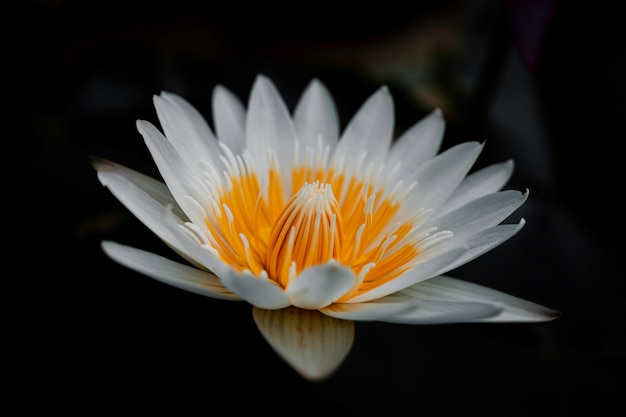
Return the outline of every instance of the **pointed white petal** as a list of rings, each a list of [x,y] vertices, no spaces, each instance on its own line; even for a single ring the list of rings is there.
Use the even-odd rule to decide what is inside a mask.
[[[184,250],[183,246],[176,236],[163,224],[162,217],[164,206],[154,199],[126,177],[114,172],[98,171],[98,177],[101,183],[108,188],[115,197],[136,217],[163,241],[173,248],[180,252]]]
[[[103,241],[101,245],[105,253],[115,261],[129,268],[166,284],[188,291],[213,298],[228,300],[241,300],[241,298],[226,288],[214,274],[185,265],[146,251],[109,241]]]
[[[231,270],[220,276],[225,286],[254,306],[264,309],[272,310],[285,308],[291,304],[289,299],[281,287],[278,286],[275,282],[263,277],[254,276],[247,270],[242,273]]]
[[[91,162],[97,172],[106,172],[114,174],[118,174],[125,178],[163,206],[172,204],[174,213],[179,217],[186,218],[185,214],[180,209],[177,204],[171,193],[163,181],[156,179],[132,169],[105,159],[93,157]]]
[[[356,280],[356,276],[350,268],[344,267],[333,261],[324,264],[304,269],[289,285],[286,291],[287,295],[294,306],[305,309],[317,309],[325,307],[337,300],[353,287]]]
[[[221,162],[218,157],[221,151],[217,145],[215,137],[203,116],[189,103],[181,97],[173,93],[163,92],[160,96],[154,96],[153,100],[157,114],[165,135],[190,168],[196,172],[200,169],[199,161],[208,161],[212,165],[217,165]]]
[[[368,291],[349,299],[347,303],[360,303],[375,300],[397,292],[407,287],[432,277],[438,275],[439,271],[444,270],[464,253],[464,249],[455,249],[426,260],[418,264],[413,268],[396,278]]]
[[[393,182],[403,179],[418,166],[419,166],[436,155],[441,145],[445,128],[445,122],[439,109],[436,109],[415,124],[401,135],[391,146],[387,159],[386,166],[393,167],[399,162],[401,163],[400,169],[395,172],[391,180]]]
[[[513,161],[510,160],[505,162],[490,165],[468,175],[461,183],[454,193],[436,213],[433,218],[439,217],[467,203],[472,200],[497,191],[501,190],[511,177],[513,170]]]
[[[380,321],[402,324],[442,324],[467,322],[490,318],[495,316],[503,310],[500,306],[488,303],[472,302],[429,301],[421,300],[416,303],[416,308],[410,311],[381,319]]]
[[[439,276],[419,283],[402,291],[402,294],[407,295],[417,300],[490,303],[502,309],[498,315],[479,319],[473,319],[467,321],[494,322],[531,322],[548,321],[559,317],[559,312],[529,301],[489,288],[476,284],[446,276]]]
[[[451,195],[461,182],[479,155],[483,146],[477,142],[466,142],[457,145],[447,150],[420,166],[412,177],[409,177],[409,182],[417,181],[417,187],[408,195],[404,205],[408,207],[421,207],[433,209],[438,209]]]
[[[254,307],[253,312],[254,320],[263,336],[281,358],[287,362],[295,371],[305,378],[314,381],[319,381],[329,377],[337,370],[347,356],[352,346],[354,339],[354,322],[350,321],[334,319],[315,310],[305,310],[292,307],[279,310],[265,310]]]
[[[187,196],[196,196],[201,199],[205,194],[202,189],[198,189],[197,183],[193,181],[194,176],[190,169],[173,146],[171,144],[155,126],[148,122],[140,120],[137,123],[137,129],[143,137],[160,173],[177,203],[189,217],[195,210],[185,198]],[[201,200],[202,203],[209,207],[208,201]]]
[[[212,102],[213,118],[217,135],[220,141],[224,142],[235,154],[240,154],[245,145],[245,109],[240,99],[229,90],[219,84],[213,89]]]
[[[486,195],[470,202],[463,206],[437,219],[429,220],[420,227],[427,228],[435,225],[439,230],[448,230],[454,233],[454,238],[462,240],[466,237],[496,225],[502,222],[526,201],[529,193],[524,193],[514,190],[506,190]]]
[[[394,124],[394,107],[392,98],[387,87],[381,87],[366,100],[348,124],[339,141],[336,148],[336,156],[351,159],[359,156],[363,151],[367,151],[366,161],[379,164],[384,162],[392,139]]]
[[[327,89],[318,79],[314,79],[307,87],[297,104],[294,113],[294,120],[301,146],[303,147],[316,145],[318,138],[321,138],[323,144],[329,145],[332,151],[338,139],[339,133],[339,121],[336,107],[331,95]]]
[[[441,274],[461,266],[502,244],[520,231],[525,226],[525,220],[521,219],[519,224],[501,224],[484,230],[471,236],[468,240],[460,242],[466,250],[463,255],[449,265],[448,271],[442,271]],[[450,250],[453,246],[447,247],[448,243],[456,245],[453,238],[447,242],[443,242],[440,247],[434,250]]]
[[[283,173],[282,180],[286,181],[290,177],[293,164],[293,150],[296,137],[296,132],[288,109],[273,83],[265,76],[260,75],[256,79],[251,92],[246,119],[246,145],[252,157],[263,167],[269,150],[276,153]],[[285,189],[290,189],[290,184],[285,184]]]
[[[397,315],[406,312],[415,308],[415,301],[407,297],[403,298],[390,296],[374,300],[374,301],[358,303],[336,303],[319,310],[329,316],[344,320],[365,321],[379,321],[386,317]]]

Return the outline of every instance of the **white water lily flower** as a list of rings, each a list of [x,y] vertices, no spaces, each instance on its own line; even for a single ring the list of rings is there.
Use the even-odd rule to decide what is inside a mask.
[[[312,80],[291,114],[272,82],[264,76],[257,76],[246,109],[235,95],[220,85],[213,92],[214,133],[201,114],[180,96],[165,92],[153,98],[163,133],[146,120],[136,122],[164,182],[107,160],[93,159],[100,180],[137,218],[184,259],[184,263],[110,241],[102,242],[103,250],[118,263],[162,282],[213,298],[248,301],[253,306],[254,318],[265,338],[287,362],[308,379],[321,379],[333,373],[346,356],[354,338],[354,321],[367,320],[413,324],[465,322],[539,322],[557,318],[556,311],[504,293],[443,275],[488,251],[515,235],[524,225],[502,223],[527,199],[528,192],[501,189],[512,175],[513,163],[506,160],[468,174],[483,146],[478,142],[465,142],[439,153],[445,124],[440,111],[436,109],[393,141],[394,109],[392,98],[386,86],[372,94],[340,134],[338,116],[331,95],[319,80]]]

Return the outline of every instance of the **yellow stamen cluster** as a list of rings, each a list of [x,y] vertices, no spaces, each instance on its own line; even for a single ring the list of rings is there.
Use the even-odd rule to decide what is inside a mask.
[[[352,269],[356,275],[363,278],[362,284],[351,296],[357,295],[396,277],[408,269],[419,252],[414,240],[408,236],[413,229],[413,221],[391,223],[399,209],[399,203],[371,184],[354,176],[347,177],[344,171],[337,173],[332,169],[319,169],[306,167],[293,168],[291,180],[291,199],[284,198],[283,182],[277,169],[272,168],[263,183],[254,171],[242,170],[229,176],[223,189],[216,191],[215,203],[206,220],[211,244],[222,260],[238,271],[249,270],[254,276],[265,274],[284,288],[305,268],[326,262],[332,259]]]

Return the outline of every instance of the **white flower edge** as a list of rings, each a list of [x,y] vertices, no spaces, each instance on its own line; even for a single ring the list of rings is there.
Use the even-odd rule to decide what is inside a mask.
[[[376,300],[355,304],[351,303],[335,304],[321,310],[324,314],[340,319],[358,321],[378,321],[405,324],[432,324],[486,322],[542,322],[554,320],[560,316],[560,312],[532,302],[477,284],[442,275],[428,279],[396,293]]]
[[[466,320],[476,322],[531,322],[550,321],[560,317],[560,312],[541,305],[503,292],[498,290],[448,276],[442,275],[425,281],[401,291],[399,295],[406,296],[418,300],[488,303],[502,307],[502,311],[496,315]]]
[[[100,246],[108,256],[123,266],[161,282],[193,293],[218,299],[238,301],[243,299],[225,287],[217,276],[209,272],[185,265],[153,253],[111,241],[103,241]]]

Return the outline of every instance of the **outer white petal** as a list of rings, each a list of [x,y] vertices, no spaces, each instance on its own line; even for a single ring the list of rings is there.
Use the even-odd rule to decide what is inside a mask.
[[[447,267],[461,257],[465,250],[463,249],[455,249],[419,263],[415,267],[396,278],[366,292],[349,299],[347,303],[360,303],[375,300],[397,292],[407,287],[437,275],[439,271]]]
[[[497,316],[473,319],[467,321],[494,322],[535,322],[552,320],[560,316],[560,312],[529,301],[489,288],[476,284],[446,276],[438,276],[422,282],[402,291],[402,294],[418,300],[462,302],[490,303],[503,309]]]
[[[203,116],[189,103],[181,97],[172,93],[162,92],[160,96],[154,96],[153,100],[157,114],[165,135],[190,168],[197,172],[200,168],[200,161],[209,161],[212,166],[220,164],[219,156],[221,152],[214,135]]]
[[[396,171],[391,179],[392,182],[407,178],[408,174],[413,171],[415,167],[419,166],[436,155],[441,145],[445,129],[445,122],[439,109],[437,109],[416,123],[402,134],[391,146],[386,162],[386,166],[393,167],[399,162],[401,163],[400,169]]]
[[[254,306],[259,308],[272,310],[285,308],[292,304],[283,289],[274,282],[264,277],[253,276],[250,271],[246,271],[239,273],[233,270],[231,270],[220,276],[225,286]]]
[[[181,254],[185,252],[184,247],[178,238],[163,222],[162,217],[164,206],[154,199],[135,183],[120,174],[112,172],[98,171],[98,177],[101,183],[108,188],[115,197],[136,217],[163,241]],[[179,218],[178,222],[183,222]]]
[[[105,253],[115,261],[133,270],[162,282],[184,290],[213,298],[228,300],[242,300],[239,296],[227,289],[214,274],[172,261],[159,255],[109,241],[103,241],[101,245]]]
[[[413,177],[409,177],[407,182],[417,181],[417,186],[408,196],[402,206],[411,207],[420,207],[432,209],[438,209],[451,195],[461,182],[479,155],[483,146],[477,142],[465,142],[448,149],[434,158],[426,162],[419,167]]]
[[[440,230],[448,230],[453,232],[456,239],[464,240],[465,236],[469,236],[496,225],[502,222],[526,201],[529,193],[524,193],[514,190],[507,190],[486,195],[470,202],[463,206],[435,220],[428,220],[421,228],[427,228],[431,226],[435,226]]]
[[[303,148],[307,146],[313,146],[317,144],[318,138],[321,138],[323,144],[328,145],[332,151],[339,137],[339,121],[336,107],[331,95],[325,86],[317,79],[313,79],[307,87],[297,104],[294,111],[294,121],[300,143]]]
[[[256,79],[251,92],[246,119],[246,146],[261,170],[266,167],[268,150],[275,153],[281,166],[282,178],[286,190],[291,190],[290,178],[294,159],[294,146],[296,137],[296,131],[286,105],[274,85],[267,77],[260,75]]]
[[[357,159],[365,151],[367,152],[366,161],[379,164],[384,162],[392,139],[394,123],[394,107],[392,98],[387,87],[381,87],[366,100],[348,124],[339,141],[336,148],[336,157],[343,157],[350,161]]]
[[[245,109],[240,99],[229,90],[219,84],[213,89],[212,102],[213,118],[217,135],[220,141],[224,143],[236,154],[240,154],[245,144]]]
[[[467,322],[491,318],[502,312],[502,307],[494,304],[477,302],[458,302],[442,301],[420,300],[417,304],[416,308],[407,312],[383,318],[378,321],[381,321],[402,324],[441,324]]]
[[[304,377],[313,381],[319,381],[328,377],[339,367],[349,353],[354,340],[354,322],[345,320],[338,320],[323,314],[316,310],[306,310],[293,307],[277,310],[265,310],[254,307],[253,312],[254,320],[262,334],[278,355]]]
[[[379,321],[383,318],[400,314],[416,308],[415,301],[407,297],[403,298],[388,296],[373,301],[360,303],[336,303],[324,308],[320,309],[321,312],[332,317],[345,320],[364,321]]]
[[[150,151],[160,173],[177,203],[188,216],[195,221],[200,221],[203,219],[193,219],[190,214],[196,211],[185,197],[189,196],[193,196],[201,199],[207,195],[204,190],[199,187],[199,183],[194,181],[194,175],[187,165],[176,150],[171,144],[155,126],[148,122],[139,120],[137,123],[137,127]],[[204,200],[200,200],[203,206],[209,207],[209,202]]]
[[[519,224],[501,224],[482,231],[471,236],[468,240],[459,242],[466,250],[463,255],[453,262],[446,268],[440,271],[440,273],[445,273],[459,267],[491,250],[503,243],[519,232],[525,224],[525,220],[521,219]],[[452,248],[447,246],[450,243],[456,245],[453,238],[448,241],[443,242],[439,248],[434,249],[434,251],[441,250],[449,250]]]
[[[406,295],[403,291],[396,293],[370,302],[353,304],[334,304],[320,311],[326,314],[341,319],[391,322],[405,324],[438,324],[470,321],[493,316],[501,312],[501,307],[490,303],[468,302],[460,302],[424,300]]]
[[[91,162],[97,172],[106,172],[114,174],[118,174],[125,178],[163,206],[170,204],[173,206],[173,212],[179,217],[185,219],[186,215],[181,211],[171,193],[163,181],[156,179],[132,169],[105,159],[92,157]],[[99,179],[102,180],[99,174]]]
[[[447,213],[467,203],[472,200],[497,191],[501,190],[511,177],[513,170],[513,160],[490,165],[468,175],[461,183],[454,193],[437,212],[432,216],[435,218]]]
[[[337,262],[331,261],[328,263],[304,269],[288,286],[286,293],[294,306],[306,309],[319,309],[327,306],[338,299],[351,289],[357,279],[353,271],[349,268],[339,265]]]

